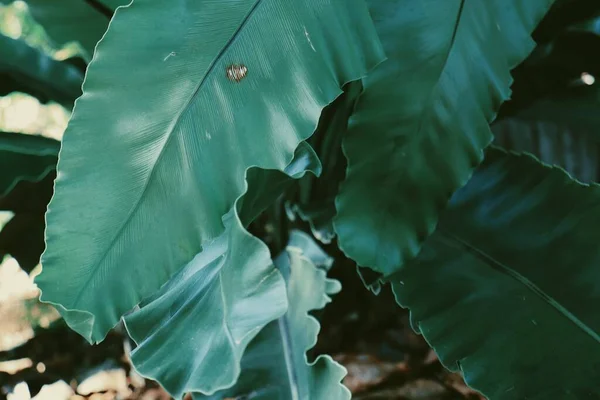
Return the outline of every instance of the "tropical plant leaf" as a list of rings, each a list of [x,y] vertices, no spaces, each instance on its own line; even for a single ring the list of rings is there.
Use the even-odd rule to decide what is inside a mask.
[[[492,126],[495,137],[494,144],[511,151],[530,153],[545,163],[559,166],[567,171],[572,176],[582,182],[600,182],[600,144],[598,138],[594,138],[595,135],[585,131],[569,129],[558,125],[542,121],[527,121],[516,118],[510,118],[499,121]]]
[[[118,7],[109,30],[98,45],[96,57],[89,66],[82,96],[78,101],[63,140],[54,197],[47,212],[46,251],[42,258],[44,270],[37,280],[43,299],[56,305],[69,324],[90,341],[99,341],[123,314],[155,291],[202,250],[203,246],[224,233],[222,218],[246,190],[246,171],[252,167],[283,171],[289,164],[298,145],[314,132],[321,110],[338,96],[344,83],[361,78],[384,57],[366,6],[361,0],[243,1],[230,2],[138,0],[128,7]],[[156,36],[156,27],[166,21],[178,21],[162,34]]]
[[[362,84],[359,80],[345,85],[344,92],[334,102],[324,109],[317,130],[309,141],[315,149],[323,163],[323,175],[318,178],[314,175],[308,175],[303,178],[298,186],[298,192],[293,203],[287,203],[286,208],[289,217],[293,220],[297,217],[308,223],[314,236],[322,243],[329,244],[335,236],[335,232],[333,228],[333,219],[336,213],[334,201],[339,189],[339,185],[344,178],[346,166],[345,158],[342,151],[341,143],[347,129],[348,121],[359,97],[362,92]]]
[[[141,374],[158,381],[177,399],[187,392],[211,393],[234,385],[240,373],[240,362],[246,346],[266,324],[284,313],[287,306],[284,283],[274,267],[267,246],[244,230],[242,220],[233,209],[224,217],[225,233],[206,244],[203,250],[155,294],[141,305],[141,309],[125,317],[126,326],[130,335],[139,345],[132,354],[133,363]],[[320,173],[320,161],[310,146],[303,141],[297,149],[294,159],[284,172],[253,168],[248,171],[249,190],[236,204],[240,217],[246,217],[250,221],[269,205],[293,180],[301,177],[307,172]],[[177,343],[176,349],[181,356],[174,356],[174,349],[165,346],[165,342]],[[189,363],[182,363],[180,359],[187,359]]]
[[[11,255],[25,271],[30,272],[39,262],[41,254],[44,248],[43,234],[44,230],[44,216],[45,208],[51,194],[51,184],[60,146],[58,141],[44,137],[15,133],[0,132],[0,194],[0,210],[12,211],[15,215],[0,229],[0,260],[7,254]],[[39,182],[50,179],[50,191],[45,193],[26,189]],[[34,198],[30,200],[22,197],[24,192],[31,194]],[[40,183],[39,187],[48,187],[45,183]]]
[[[25,0],[31,15],[38,23],[42,25],[49,36],[59,48],[70,42],[79,42],[85,51],[88,61],[92,57],[96,44],[107,29],[110,18],[93,5],[93,3],[103,4],[96,0]],[[127,4],[129,0],[110,0],[108,6],[113,7],[116,3]],[[4,4],[10,4],[14,0],[0,0]]]
[[[493,119],[501,103],[509,97],[511,80],[509,71],[526,57],[534,46],[530,34],[554,0],[507,0],[469,1],[428,0],[416,2],[411,0],[372,0],[370,4],[371,12],[389,60],[381,65],[364,80],[364,92],[359,100],[343,145],[349,163],[346,177],[336,201],[338,213],[334,223],[341,249],[361,266],[367,266],[384,275],[389,275],[418,253],[422,242],[435,228],[439,213],[455,189],[465,184],[483,156],[483,150],[493,139],[488,125]]]
[[[531,153],[545,163],[557,165],[563,168],[581,182],[600,182],[600,133],[598,129],[600,122],[597,111],[600,107],[600,93],[597,85],[587,86],[583,85],[549,97],[540,99],[514,115],[497,121],[492,127],[495,137],[495,144],[514,151]]]
[[[25,42],[0,35],[0,95],[5,95],[17,90],[37,97],[42,102],[55,101],[71,108],[74,101],[81,93],[81,87],[83,80],[83,75],[78,68],[65,62],[56,61],[39,50],[28,46]]]
[[[48,203],[52,194],[55,171],[50,171],[40,181],[20,180],[10,192],[0,198],[0,210],[13,212],[13,216],[2,228],[0,232],[0,259],[9,254],[16,259],[22,269],[29,273],[33,268],[39,264],[41,254],[44,249],[44,230],[45,226],[44,215]]]
[[[56,167],[60,146],[60,142],[45,137],[16,133],[0,132],[0,172],[0,197],[6,196],[15,186],[20,181],[25,180],[35,182],[40,180]]]
[[[316,344],[319,327],[317,320],[307,314],[311,311],[321,309],[331,300],[328,295],[336,294],[341,288],[339,281],[327,279],[325,270],[317,267],[331,265],[332,260],[305,234],[294,230],[290,237],[290,247],[276,259],[275,263],[285,278],[289,305],[287,313],[278,320],[267,325],[249,345],[242,360],[242,373],[235,386],[230,389],[208,396],[195,395],[195,399],[213,399],[244,398],[278,400],[298,399],[325,400],[350,399],[350,391],[339,383],[347,371],[328,356],[320,356],[313,362],[308,362],[306,352]]]
[[[584,85],[577,87],[573,87],[566,91],[544,98],[539,99],[528,107],[521,110],[513,116],[517,119],[530,122],[539,121],[553,124],[559,126],[588,132],[600,142],[600,132],[597,132],[600,122],[600,115],[597,113],[600,108],[600,85],[594,85],[588,86]]]
[[[181,399],[186,392],[199,392],[209,394],[234,384],[240,372],[240,360],[246,347],[263,326],[284,313],[287,305],[283,281],[273,266],[267,246],[259,240],[246,232],[233,209],[224,219],[226,230],[221,236],[206,244],[203,250],[165,286],[151,298],[142,304],[141,309],[125,317],[126,327],[133,340],[139,345],[132,353],[133,364],[142,375],[159,381],[175,398]]]
[[[99,0],[101,3],[110,9],[114,11],[117,7],[127,5],[133,0]]]
[[[398,271],[391,279],[398,303],[410,309],[413,327],[422,334],[434,348],[443,364],[449,369],[462,371],[467,383],[492,399],[591,399],[599,397],[600,359],[599,346],[600,320],[593,304],[600,291],[600,255],[595,234],[600,223],[600,187],[583,185],[572,180],[560,169],[544,166],[529,156],[509,154],[496,149],[488,151],[485,161],[468,184],[454,195],[435,232],[427,241],[418,258]]]

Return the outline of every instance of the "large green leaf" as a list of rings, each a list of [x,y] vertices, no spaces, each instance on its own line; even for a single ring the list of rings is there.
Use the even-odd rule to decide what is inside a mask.
[[[327,0],[277,1],[243,0],[234,2],[137,0],[131,6],[118,8],[88,70],[82,97],[78,101],[63,140],[54,195],[47,214],[47,249],[42,259],[44,270],[37,280],[44,301],[55,303],[69,324],[91,341],[99,341],[124,313],[156,290],[201,251],[204,245],[224,233],[222,218],[246,190],[246,171],[252,167],[284,171],[300,142],[311,136],[317,124],[321,110],[338,96],[344,83],[361,78],[384,57],[366,6],[361,0]],[[246,67],[246,76],[239,80],[231,79],[233,64]],[[172,21],[168,29],[157,31],[167,21]]]
[[[511,150],[529,152],[545,163],[561,166],[574,177],[583,182],[600,182],[600,128],[600,92],[597,85],[575,87],[565,92],[541,99],[512,116],[498,120],[492,127],[495,137],[495,144]]]
[[[81,93],[81,87],[83,80],[83,75],[78,68],[65,62],[56,61],[41,51],[28,46],[25,42],[0,35],[0,95],[5,95],[15,91],[25,92],[37,97],[40,101],[45,102],[50,100],[58,102],[66,106],[71,107],[74,101]]]
[[[24,180],[36,182],[43,178],[56,167],[60,145],[58,141],[40,136],[29,135],[17,133],[0,132],[0,197],[7,195],[19,181]]]
[[[100,4],[101,3],[110,9],[114,11],[117,7],[125,5],[131,3],[131,0],[99,0]]]
[[[596,132],[588,132],[584,130],[574,130],[569,127],[553,124],[546,121],[527,121],[516,118],[508,118],[493,124],[493,130],[495,137],[494,144],[513,151],[530,153],[545,163],[559,166],[566,170],[573,177],[582,182],[600,182],[600,142],[596,136]]]
[[[598,112],[600,109],[600,86],[596,85],[576,87],[548,97],[539,99],[528,107],[524,108],[514,115],[515,118],[526,121],[542,121],[564,127],[568,127],[573,129],[589,131],[600,142],[600,132],[597,131],[600,124],[600,116]],[[600,52],[600,46],[596,49]]]
[[[240,360],[247,345],[266,324],[283,314],[286,308],[285,287],[280,276],[273,267],[268,248],[259,240],[246,232],[233,210],[224,219],[226,230],[222,235],[204,246],[204,250],[200,253],[137,311],[125,317],[126,327],[133,340],[139,345],[132,354],[132,363],[142,375],[159,381],[175,398],[181,399],[186,392],[199,392],[209,394],[234,384],[240,373]]]
[[[38,136],[15,133],[0,132],[0,210],[12,211],[14,215],[0,230],[0,260],[8,254],[15,258],[25,271],[30,272],[39,262],[44,246],[43,236],[44,232],[44,213],[52,191],[52,183],[60,146],[58,141]]]
[[[289,255],[278,258],[277,264],[286,279],[289,304],[289,308],[285,316],[269,324],[259,332],[253,327],[266,324],[274,313],[281,315],[286,303],[276,274],[266,274],[272,267],[268,249],[258,240],[245,233],[239,222],[229,220],[226,224],[229,231],[213,242],[138,311],[126,317],[125,322],[129,333],[140,345],[132,354],[132,362],[143,375],[159,380],[172,395],[180,399],[185,392],[193,392],[200,398],[223,399],[253,393],[258,398],[273,399],[308,398],[317,400],[349,398],[349,392],[339,383],[346,371],[327,357],[321,357],[314,363],[308,363],[304,353],[316,343],[318,324],[306,312],[323,307],[328,301],[326,293],[332,294],[339,291],[339,282],[326,280],[324,271],[318,269],[296,249],[289,249]],[[320,262],[330,261],[320,250],[308,249]],[[292,235],[291,244],[301,241],[293,239],[298,233]]]
[[[96,44],[107,29],[110,17],[104,14],[92,5],[93,1],[79,0],[25,0],[34,19],[43,26],[49,36],[57,46],[62,46],[70,42],[79,42],[87,54],[89,60],[93,54]],[[109,2],[108,6],[112,8],[117,4],[121,5],[128,4],[128,0],[115,0]],[[0,3],[9,4],[14,0],[0,0]]]
[[[323,175],[318,178],[312,175],[305,176],[298,186],[296,197],[292,203],[287,204],[287,214],[292,219],[298,217],[309,224],[313,235],[320,241],[327,244],[336,236],[333,227],[333,219],[336,213],[334,199],[338,192],[339,186],[345,175],[346,164],[341,145],[344,136],[347,128],[348,120],[354,109],[357,100],[362,92],[362,83],[358,81],[346,85],[344,92],[336,101],[325,108],[321,116],[318,129],[310,139],[310,143],[315,149],[323,163]]]
[[[27,180],[20,180],[12,190],[4,196],[0,196],[0,210],[14,213],[13,217],[2,228],[0,232],[0,259],[8,253],[17,260],[22,269],[29,272],[39,264],[40,257],[44,248],[44,231],[45,225],[44,214],[53,190],[54,172],[50,172],[38,182]]]
[[[350,399],[350,393],[340,382],[346,372],[344,368],[335,362],[328,356],[320,356],[313,362],[308,362],[306,352],[316,344],[319,327],[318,321],[307,313],[322,308],[331,300],[328,295],[338,293],[341,287],[338,281],[327,279],[325,270],[319,268],[325,263],[330,265],[332,260],[327,257],[308,236],[300,232],[295,231],[291,233],[289,246],[286,252],[278,257],[276,261],[277,267],[285,277],[289,307],[285,316],[267,325],[249,345],[242,360],[242,373],[235,386],[230,389],[216,393],[212,396],[194,396],[195,399],[213,399],[246,398],[272,400],[307,399],[316,400],[327,400]]]
[[[348,160],[347,177],[336,200],[338,215],[334,223],[342,250],[360,265],[369,267],[385,275],[390,274],[418,253],[421,243],[436,226],[439,213],[455,189],[465,184],[483,156],[483,149],[493,140],[488,124],[494,117],[501,103],[509,97],[511,78],[509,71],[529,54],[534,44],[529,35],[554,0],[490,0],[482,1],[448,0],[370,0],[370,8],[389,60],[381,65],[363,81],[365,88],[350,123],[344,147]]]
[[[582,185],[570,179],[562,170],[544,166],[529,156],[510,155],[498,150],[490,150],[484,163],[466,186],[454,195],[437,231],[428,240],[418,258],[401,269],[391,278],[398,303],[410,309],[413,327],[424,335],[447,368],[463,371],[466,382],[494,400],[595,399],[600,397],[600,317],[596,306],[600,292],[600,257],[597,234],[600,223],[600,186]]]
[[[246,232],[243,226],[244,217],[251,219],[271,203],[294,178],[299,178],[309,171],[317,175],[321,168],[318,157],[304,141],[297,149],[293,162],[283,172],[262,170],[254,168],[248,171],[249,190],[236,205],[241,220],[233,209],[224,217],[225,232],[217,238],[206,243],[202,251],[184,268],[176,274],[155,294],[141,305],[141,309],[125,317],[126,326],[130,335],[139,345],[132,354],[133,363],[141,374],[158,381],[175,397],[180,398],[187,392],[211,393],[234,385],[240,373],[240,362],[246,346],[266,324],[284,313],[287,305],[283,281],[273,265],[266,245]]]

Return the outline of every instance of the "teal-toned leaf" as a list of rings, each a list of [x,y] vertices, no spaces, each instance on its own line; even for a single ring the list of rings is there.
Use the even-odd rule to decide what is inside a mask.
[[[60,145],[58,141],[40,136],[29,135],[17,133],[0,132],[0,197],[6,196],[15,186],[20,181],[24,180],[36,182],[43,178],[56,167]]]
[[[429,238],[417,259],[404,267],[391,277],[397,302],[410,309],[413,327],[422,334],[433,347],[444,365],[453,370],[461,370],[468,384],[494,400],[548,399],[575,400],[599,398],[600,362],[600,318],[595,306],[600,292],[600,253],[598,249],[597,233],[600,222],[600,187],[583,185],[572,180],[561,170],[544,166],[529,156],[510,155],[498,150],[490,150],[482,165],[468,184],[453,196],[448,210],[443,214],[437,231]]]
[[[513,117],[523,121],[534,122],[539,121],[556,125],[561,127],[590,132],[595,139],[600,141],[600,132],[597,131],[600,126],[600,87],[600,83],[588,86],[584,85],[544,98],[539,99],[528,107],[521,110]]]
[[[507,118],[494,124],[493,129],[495,137],[494,144],[508,150],[519,152],[526,152],[533,155],[545,163],[558,166],[564,169],[573,177],[582,182],[600,182],[600,141],[595,136],[596,132],[590,132],[569,128],[543,121],[526,121],[516,118]]]
[[[117,7],[127,5],[133,0],[99,0],[101,4],[105,5],[105,6],[114,11]]]
[[[310,172],[310,175],[317,177],[321,175],[322,170],[322,166],[319,158],[312,147],[306,142],[301,142],[295,152],[293,160],[283,171],[275,170],[265,170],[258,168],[251,168],[247,173],[246,178],[249,183],[248,191],[243,196],[238,203],[238,210],[241,221],[246,226],[256,218],[263,211],[298,178],[305,176],[305,172]]]
[[[511,75],[509,71],[526,57],[534,46],[530,34],[554,0],[491,0],[481,1],[447,0],[373,0],[368,3],[388,59],[364,80],[364,92],[358,102],[355,114],[350,121],[344,148],[348,161],[347,175],[336,201],[338,214],[334,224],[342,250],[360,265],[366,266],[388,276],[418,253],[422,242],[435,228],[439,213],[455,190],[465,184],[483,156],[483,149],[493,140],[489,126],[501,104],[510,94]]]
[[[277,258],[276,263],[285,278],[289,305],[287,313],[278,320],[267,325],[249,345],[242,360],[242,373],[235,386],[210,396],[194,396],[195,399],[213,399],[246,398],[272,400],[304,399],[325,400],[350,399],[350,391],[339,383],[346,373],[345,369],[327,356],[320,356],[313,362],[308,362],[306,352],[316,344],[319,327],[317,320],[307,314],[311,311],[321,309],[331,300],[328,295],[336,294],[341,288],[339,281],[327,279],[325,270],[317,267],[322,265],[326,268],[332,261],[305,234],[296,231],[292,233],[288,250]]]
[[[247,190],[246,174],[250,168],[285,171],[299,144],[314,132],[322,109],[339,95],[344,83],[361,78],[384,57],[366,6],[361,0],[241,1],[230,2],[136,0],[131,6],[118,8],[108,31],[98,45],[94,61],[89,65],[82,97],[78,100],[63,140],[54,197],[47,212],[46,251],[42,259],[44,270],[36,280],[42,291],[42,299],[56,305],[69,324],[90,341],[100,341],[122,315],[155,291],[200,252],[204,246],[224,233],[222,218]],[[230,79],[242,65],[246,68],[242,79]],[[178,21],[165,30],[156,31],[166,21]]]
[[[268,248],[258,239],[248,234],[233,211],[224,218],[225,232],[219,237],[204,246],[204,250],[176,275],[154,296],[142,304],[141,309],[125,317],[126,328],[138,347],[132,352],[132,361],[137,370],[144,376],[157,380],[175,397],[181,399],[186,392],[201,392],[209,394],[234,384],[240,373],[240,360],[247,345],[265,325],[283,314],[287,306],[284,283],[273,266]]]
[[[0,262],[5,255],[10,255],[15,258],[23,270],[29,272],[39,264],[40,257],[44,247],[44,213],[52,191],[52,183],[60,146],[58,141],[40,136],[15,133],[0,132],[0,210],[12,211],[14,215],[0,230]]]
[[[39,181],[21,180],[5,195],[0,197],[0,210],[13,212],[13,217],[2,228],[0,232],[0,259],[8,254],[15,258],[23,270],[29,272],[39,264],[41,254],[44,249],[44,231],[45,225],[44,214],[52,193],[55,174],[53,170]]]
[[[335,236],[335,232],[333,228],[333,219],[336,213],[334,199],[338,192],[340,182],[344,179],[346,166],[345,158],[342,151],[341,143],[347,129],[348,121],[362,92],[362,84],[359,80],[345,85],[344,92],[334,102],[324,109],[320,119],[318,129],[310,139],[310,143],[314,147],[323,163],[323,174],[318,179],[313,175],[308,175],[301,180],[295,202],[287,204],[287,212],[292,220],[297,217],[308,223],[314,236],[323,243],[327,244],[331,242]]]
[[[532,154],[545,163],[557,165],[563,168],[581,182],[600,182],[600,131],[600,118],[598,112],[600,108],[600,93],[598,85],[582,86],[572,87],[566,91],[562,90],[551,96],[539,99],[525,109],[517,110],[515,114],[498,120],[491,126],[495,137],[495,144],[507,149]]]
[[[74,66],[64,62],[56,61],[41,51],[28,46],[25,42],[0,35],[0,95],[5,95],[14,91],[18,91],[30,94],[36,97],[42,102],[55,101],[69,107],[73,105],[74,100],[81,94],[81,87],[83,80],[83,75],[79,69]]]
[[[273,265],[267,246],[258,239],[247,233],[233,208],[224,218],[225,233],[204,245],[203,250],[154,295],[143,303],[140,310],[124,318],[130,336],[139,344],[132,356],[133,365],[145,376],[158,381],[175,397],[180,398],[187,392],[197,392],[209,394],[234,385],[240,373],[240,362],[246,346],[267,323],[281,316],[285,311],[287,305],[283,280]],[[303,141],[297,149],[294,159],[284,172],[262,170],[255,168],[248,171],[249,190],[235,206],[241,217],[254,218],[281,194],[293,179],[301,178],[307,171],[317,175],[322,167],[314,151]],[[182,358],[190,362],[182,364]],[[169,343],[178,343],[173,348]]]
[[[44,29],[57,46],[61,47],[70,42],[79,42],[86,53],[88,60],[92,57],[97,43],[107,29],[110,18],[92,5],[93,1],[79,0],[25,0],[31,15]],[[0,0],[0,3],[9,4],[13,2],[12,0]],[[113,2],[109,0],[111,8],[118,0]],[[124,0],[120,4],[126,4],[130,1]]]

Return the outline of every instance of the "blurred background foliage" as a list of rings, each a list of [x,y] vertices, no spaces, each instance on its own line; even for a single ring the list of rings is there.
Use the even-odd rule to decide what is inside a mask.
[[[0,98],[0,131],[36,134],[59,140],[61,139],[69,117],[70,111],[58,104],[51,102],[42,105],[37,98],[20,93],[15,92]],[[80,51],[78,43],[71,43],[61,48],[55,47],[42,27],[34,21],[28,11],[27,3],[21,1],[16,1],[8,5],[0,5],[0,33],[10,38],[22,40],[30,46],[44,52],[57,60],[64,60],[78,55]]]

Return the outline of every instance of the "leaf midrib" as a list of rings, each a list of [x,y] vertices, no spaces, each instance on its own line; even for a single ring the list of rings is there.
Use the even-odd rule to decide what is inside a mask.
[[[447,239],[457,244],[463,248],[468,252],[494,269],[512,278],[528,288],[532,292],[537,296],[556,310],[564,317],[570,321],[597,342],[600,343],[600,335],[567,309],[551,296],[545,292],[533,282],[515,270],[506,265],[487,253],[483,250],[454,234],[446,230],[440,228],[439,230],[443,238]]]
[[[99,259],[92,267],[91,272],[84,284],[80,286],[80,289],[73,303],[73,307],[79,304],[82,296],[90,282],[97,275],[98,267],[105,260],[108,253],[122,233],[139,207],[142,199],[146,193],[155,174],[156,169],[160,162],[165,151],[174,135],[175,128],[179,125],[183,115],[188,109],[198,93],[201,89],[208,76],[212,73],[217,63],[235,40],[240,32],[242,30],[263,0],[256,0],[252,7],[245,16],[238,27],[227,42],[220,51],[213,59],[206,72],[199,82],[189,98],[171,123],[167,130],[167,137],[148,176],[146,183],[134,206]]]

